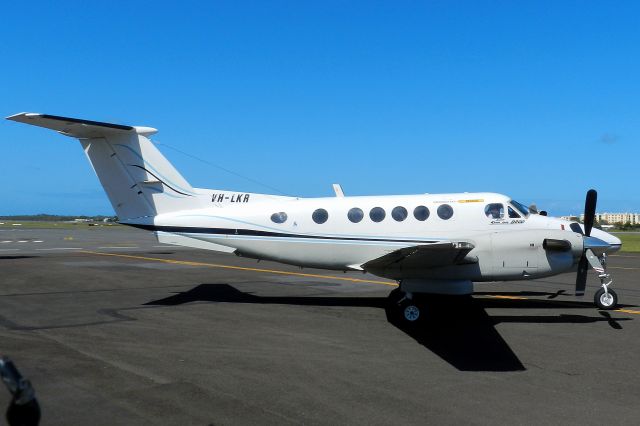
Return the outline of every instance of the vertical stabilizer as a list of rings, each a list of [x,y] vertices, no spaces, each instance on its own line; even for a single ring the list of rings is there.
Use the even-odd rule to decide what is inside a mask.
[[[42,114],[22,113],[7,118],[11,120],[55,130],[64,135],[78,138],[112,205],[120,220],[124,222],[133,222],[161,214],[181,210],[196,209],[202,207],[202,202],[193,188],[152,143],[148,137],[157,130],[146,127],[136,127]]]

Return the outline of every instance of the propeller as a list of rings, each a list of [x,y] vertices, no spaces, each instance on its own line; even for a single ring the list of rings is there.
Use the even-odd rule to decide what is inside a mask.
[[[588,262],[587,258],[583,254],[580,260],[578,268],[576,281],[575,292],[576,296],[580,296],[584,295],[586,284],[588,268]]]
[[[585,237],[590,237],[594,222],[597,200],[597,193],[594,189],[590,189],[586,194],[584,214],[584,233]],[[586,286],[587,274],[589,266],[589,261],[587,257],[587,251],[591,251],[591,248],[586,247],[582,254],[579,264],[577,273],[575,291],[576,295],[580,296],[584,295]]]
[[[594,222],[595,214],[597,199],[597,193],[594,189],[590,189],[587,193],[585,203],[584,219],[585,233],[586,236],[590,236],[591,232]]]

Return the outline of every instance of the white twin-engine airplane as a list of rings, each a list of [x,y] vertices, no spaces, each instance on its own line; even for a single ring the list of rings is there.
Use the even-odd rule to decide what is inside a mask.
[[[427,194],[400,196],[345,196],[338,185],[333,186],[337,196],[325,198],[302,198],[193,188],[148,139],[157,129],[106,123],[34,113],[19,113],[7,119],[54,130],[66,136],[78,138],[122,224],[155,232],[160,242],[232,253],[246,257],[271,260],[298,266],[349,271],[365,271],[378,276],[399,281],[399,287],[389,297],[399,316],[410,323],[418,320],[424,310],[423,294],[472,294],[474,282],[536,279],[577,270],[576,295],[584,295],[589,265],[598,273],[602,285],[593,300],[599,309],[613,309],[617,304],[617,295],[610,287],[612,280],[606,270],[606,254],[620,250],[621,240],[593,227],[597,194],[593,189],[587,193],[584,225],[540,214],[504,195],[493,193]]]

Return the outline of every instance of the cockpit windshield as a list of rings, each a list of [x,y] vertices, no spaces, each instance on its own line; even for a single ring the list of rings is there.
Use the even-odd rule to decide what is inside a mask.
[[[511,199],[510,204],[526,217],[528,217],[529,213],[529,211],[527,207],[520,203],[514,200],[512,200]]]

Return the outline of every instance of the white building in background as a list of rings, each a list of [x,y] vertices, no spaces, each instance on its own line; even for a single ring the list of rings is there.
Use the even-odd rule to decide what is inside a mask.
[[[615,224],[619,223],[622,224],[629,223],[633,225],[640,224],[640,213],[596,213],[595,218],[599,223],[606,222],[610,224]],[[569,220],[575,220],[575,216],[571,217],[572,219],[569,216],[565,217]],[[584,214],[581,214],[579,218],[582,222],[584,219]]]

